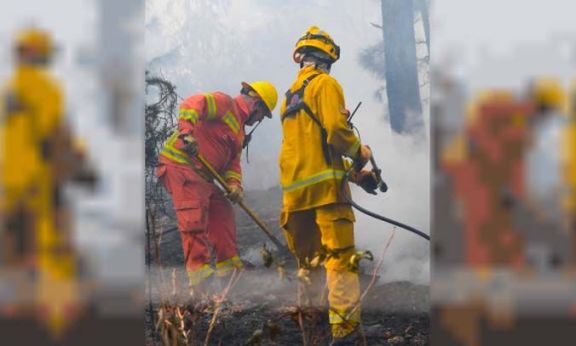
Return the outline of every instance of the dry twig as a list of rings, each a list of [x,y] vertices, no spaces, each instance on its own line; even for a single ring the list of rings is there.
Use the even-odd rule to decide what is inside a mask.
[[[383,251],[381,258],[374,269],[372,274],[372,278],[370,282],[351,311],[346,315],[346,320],[354,313],[358,310],[362,302],[375,284],[379,273],[384,261],[385,254],[395,235],[396,227],[394,227],[392,233],[388,239]]]
[[[236,285],[240,277],[244,271],[244,268],[239,270],[235,268],[230,278],[227,286],[224,290],[220,296],[215,298],[216,307],[209,325],[209,327],[205,338],[204,345],[208,346],[209,341],[217,319],[218,315],[222,308],[222,305],[231,289]]]

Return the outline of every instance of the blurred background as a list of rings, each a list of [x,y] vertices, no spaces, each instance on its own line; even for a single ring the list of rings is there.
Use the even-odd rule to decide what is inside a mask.
[[[63,344],[83,344],[102,343],[137,344],[142,342],[143,320],[144,241],[143,146],[144,37],[143,33],[144,5],[142,1],[82,0],[60,0],[54,1],[25,0],[0,6],[0,65],[2,136],[0,163],[2,200],[0,239],[0,335],[17,338],[19,344],[49,344],[58,340]],[[48,48],[51,59],[45,62],[34,61],[35,49]],[[30,143],[38,143],[42,146],[30,147]]]
[[[569,14],[575,5],[568,1],[527,2],[523,1],[462,1],[438,0],[433,3],[431,12],[433,37],[432,74],[432,179],[433,279],[431,285],[432,311],[432,345],[532,345],[567,339],[576,320],[576,291],[575,287],[576,233],[575,213],[576,151],[574,96],[574,84],[576,61],[576,34]]]
[[[40,344],[33,340],[59,339],[69,343],[89,343],[90,335],[143,339],[145,192],[155,183],[144,178],[154,164],[154,158],[144,157],[143,142],[146,147],[144,106],[153,104],[161,94],[158,78],[169,83],[178,99],[198,92],[218,90],[235,95],[242,80],[270,79],[280,90],[286,90],[298,70],[290,58],[294,42],[312,23],[329,32],[342,48],[342,57],[331,72],[343,85],[349,110],[362,100],[355,122],[365,143],[371,145],[390,189],[384,196],[369,197],[354,189],[354,198],[368,208],[433,233],[432,282],[427,244],[407,233],[397,231],[380,274],[381,283],[407,282],[426,291],[431,284],[432,308],[432,343],[442,345],[529,344],[560,339],[576,317],[575,147],[574,90],[576,51],[571,1],[551,0],[546,2],[449,0],[412,1],[414,59],[411,67],[417,77],[417,85],[411,87],[413,112],[398,114],[388,100],[395,87],[386,82],[386,54],[397,38],[384,35],[387,27],[400,27],[385,9],[395,1],[294,1],[282,3],[267,0],[225,1],[165,1],[59,0],[50,2],[22,0],[0,10],[1,155],[2,191],[0,242],[0,334],[33,338],[24,344]],[[25,106],[29,93],[13,86],[33,80],[19,75],[15,52],[22,33],[31,28],[48,35],[57,48],[46,70],[57,82],[50,83],[52,90],[60,90],[63,123],[67,124],[61,151],[65,168],[76,168],[64,180],[59,174],[37,175],[33,196],[51,196],[52,187],[57,187],[59,199],[17,208],[9,201],[25,194],[9,187],[8,181],[38,164],[11,154],[16,146],[6,119],[32,111]],[[255,204],[265,196],[272,201],[260,207],[274,225],[279,198],[276,157],[281,140],[279,121],[263,122],[250,146],[250,164],[244,164],[248,197]],[[379,253],[393,228],[359,215],[357,225],[359,246]],[[47,160],[35,172],[48,172],[59,160]],[[14,229],[26,230],[32,238],[14,238]],[[258,249],[243,254],[258,265]],[[22,215],[42,215],[44,223],[32,222]],[[57,98],[48,98],[48,105],[58,105]],[[44,244],[58,243],[58,251]],[[167,107],[166,122],[173,116]],[[28,126],[17,128],[26,135]],[[167,235],[162,242],[176,241]],[[33,246],[36,237],[42,246]]]

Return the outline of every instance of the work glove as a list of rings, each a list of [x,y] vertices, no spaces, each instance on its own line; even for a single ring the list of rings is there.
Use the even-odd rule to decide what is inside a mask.
[[[364,145],[360,145],[356,159],[354,160],[354,164],[357,171],[360,171],[367,163],[371,158],[372,156],[372,152],[368,146]]]
[[[198,144],[194,137],[190,135],[185,135],[182,139],[184,143],[182,150],[183,151],[190,156],[196,156],[198,153]]]
[[[230,191],[226,196],[231,202],[236,203],[240,202],[243,198],[244,197],[243,190],[241,186],[237,184],[232,184],[234,185],[229,185]]]
[[[354,179],[353,181],[367,192],[376,196],[377,192],[376,191],[378,187],[378,179],[375,173],[370,170],[364,169],[359,172],[355,173]]]

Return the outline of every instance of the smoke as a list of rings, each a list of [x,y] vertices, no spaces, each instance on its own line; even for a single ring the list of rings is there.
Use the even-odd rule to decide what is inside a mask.
[[[354,1],[299,1],[281,2],[266,0],[228,1],[176,1],[148,0],[146,6],[147,68],[153,73],[161,74],[176,85],[178,93],[183,97],[194,93],[218,90],[234,95],[238,94],[241,81],[266,79],[275,84],[281,96],[295,78],[298,67],[291,59],[295,42],[309,26],[316,25],[330,33],[341,48],[341,58],[332,68],[332,75],[342,84],[348,108],[353,109],[360,100],[363,104],[355,118],[355,124],[360,129],[363,143],[370,145],[383,172],[383,176],[390,188],[389,192],[373,197],[358,189],[354,189],[354,198],[364,207],[428,232],[429,226],[429,193],[428,144],[423,136],[398,136],[390,132],[385,112],[387,106],[373,97],[374,93],[382,87],[382,80],[362,67],[359,61],[361,52],[380,43],[383,32],[369,23],[381,23],[380,2],[370,0]],[[250,165],[243,160],[244,183],[247,189],[260,190],[279,185],[279,173],[277,159],[281,141],[281,129],[277,110],[272,121],[266,121],[258,128],[250,145]],[[386,255],[382,276],[384,281],[408,280],[420,283],[429,283],[429,250],[427,241],[399,229]],[[371,250],[379,258],[392,226],[357,213],[357,247]],[[426,121],[428,117],[427,104],[423,103]],[[425,89],[421,97],[426,98],[429,93]]]
[[[374,196],[367,194],[359,188],[353,186],[353,198],[361,206],[384,216],[409,225],[429,234],[430,200],[429,150],[428,143],[413,137],[400,135],[387,131],[362,131],[362,140],[373,148],[376,161],[382,171],[382,177],[390,189],[385,193]],[[396,228],[393,240],[385,255],[382,276],[383,282],[405,280],[422,284],[429,283],[429,243],[415,234],[402,229]],[[357,221],[356,226],[357,247],[372,251],[377,258],[381,258],[383,249],[393,230],[394,226],[356,212]],[[375,129],[384,127],[383,121],[371,119],[358,122],[357,126],[364,129]]]
[[[438,68],[453,70],[455,77],[465,81],[471,95],[485,88],[507,88],[519,90],[524,87],[528,79],[535,76],[545,76],[558,78],[566,84],[574,74],[574,60],[575,54],[573,42],[574,28],[570,8],[574,8],[573,3],[562,0],[552,0],[545,3],[512,0],[504,2],[493,0],[479,2],[475,1],[444,0],[433,3],[431,17],[437,19],[437,23],[434,27],[433,52],[433,60]],[[453,67],[443,64],[448,57],[453,61]],[[511,18],[514,18],[515,30],[509,30]],[[490,18],[490,25],[486,25],[486,18]],[[543,10],[547,13],[546,17],[541,15]],[[519,8],[523,15],[517,15]],[[499,8],[495,14],[494,8]]]

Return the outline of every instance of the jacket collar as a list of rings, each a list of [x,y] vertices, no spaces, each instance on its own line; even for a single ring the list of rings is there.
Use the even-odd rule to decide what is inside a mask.
[[[306,78],[310,75],[315,74],[325,74],[326,72],[321,69],[317,68],[314,68],[316,67],[312,65],[308,65],[301,68],[298,73],[298,78]]]

